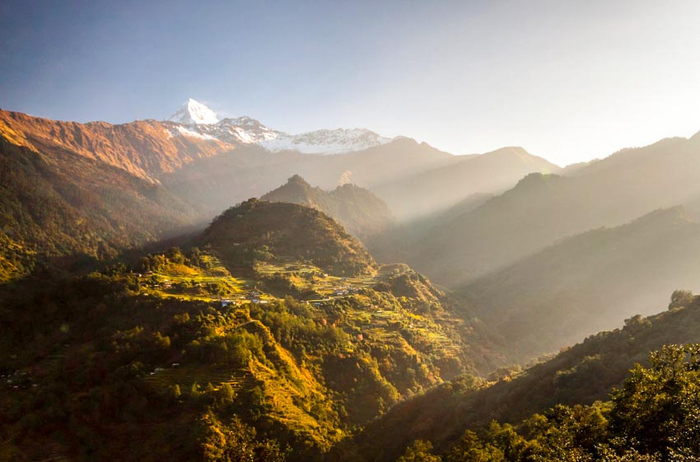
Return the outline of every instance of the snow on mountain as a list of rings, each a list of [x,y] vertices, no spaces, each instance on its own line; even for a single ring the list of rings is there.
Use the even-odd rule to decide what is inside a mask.
[[[266,140],[260,143],[265,149],[275,152],[286,150],[293,150],[310,154],[336,154],[357,151],[388,143],[391,139],[379,135],[369,130],[356,128],[351,129],[319,130],[296,135],[291,135],[279,132],[277,138]]]
[[[219,122],[218,118],[214,112],[206,106],[191,98],[190,98],[173,114],[169,120],[178,124],[189,125],[215,124]]]
[[[175,129],[180,135],[192,137],[207,140],[215,140],[218,139],[214,137],[205,133],[202,133],[188,129],[182,126],[177,125]],[[174,133],[170,132],[172,136],[172,134]]]
[[[174,136],[178,135],[200,137],[204,139],[217,140],[232,144],[257,144],[271,152],[291,150],[309,154],[337,154],[358,151],[387,143],[392,140],[366,129],[346,129],[320,130],[294,135],[271,129],[255,119],[245,116],[234,118],[227,118],[220,121],[212,110],[190,98],[169,120],[179,125],[169,132]]]
[[[232,119],[226,118],[213,125],[200,125],[195,127],[201,132],[225,142],[230,143],[254,144],[263,142],[277,137],[279,133],[262,124],[258,121],[246,116]]]

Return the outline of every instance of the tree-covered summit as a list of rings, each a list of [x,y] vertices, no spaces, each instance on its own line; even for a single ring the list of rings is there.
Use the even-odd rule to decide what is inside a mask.
[[[376,264],[364,247],[329,216],[318,210],[291,203],[273,203],[251,199],[227,210],[213,221],[203,234],[201,240],[222,255],[226,263],[234,265],[252,265],[255,261],[294,260],[307,260],[330,273],[338,275],[355,275],[374,272]]]

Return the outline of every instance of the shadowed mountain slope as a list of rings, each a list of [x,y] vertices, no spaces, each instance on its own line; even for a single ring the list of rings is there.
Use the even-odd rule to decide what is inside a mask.
[[[101,258],[115,255],[119,250],[135,246],[159,238],[195,221],[199,215],[191,205],[173,197],[163,188],[133,176],[125,171],[96,160],[74,154],[57,148],[48,154],[11,143],[7,138],[0,138],[0,235],[11,241],[0,253],[6,261],[2,265],[9,269],[8,262],[23,267],[19,274],[31,269],[36,258],[76,255]]]
[[[282,186],[264,195],[260,199],[266,201],[295,203],[319,209],[334,218],[352,234],[361,238],[377,234],[385,230],[392,222],[391,214],[385,203],[366,189],[350,184],[344,184],[331,191],[325,191],[320,188],[314,188],[298,175],[294,175]]]
[[[598,229],[564,240],[505,269],[478,279],[459,291],[473,311],[506,339],[520,360],[569,345],[594,332],[612,328],[634,314],[648,315],[658,308],[677,286],[700,291],[700,224],[690,219],[681,207],[653,212],[624,226]]]

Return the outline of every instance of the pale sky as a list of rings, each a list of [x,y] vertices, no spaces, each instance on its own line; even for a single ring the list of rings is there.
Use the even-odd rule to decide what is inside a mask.
[[[623,147],[645,145],[669,136],[690,136],[700,130],[700,2],[696,0],[651,1],[647,0],[417,1],[259,1],[255,2],[125,1],[66,2],[5,0],[0,5],[0,108],[63,120],[123,122],[145,118],[166,119],[188,96],[204,102],[224,116],[249,115],[276,129],[295,133],[322,128],[365,127],[387,136],[406,135],[456,154],[483,152],[516,144],[561,165],[608,155]]]

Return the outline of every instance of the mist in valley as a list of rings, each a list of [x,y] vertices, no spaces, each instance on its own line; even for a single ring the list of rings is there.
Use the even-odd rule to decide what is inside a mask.
[[[539,461],[671,462],[700,460],[700,92],[700,4],[692,1],[524,2],[279,2],[27,2],[8,0],[0,5],[0,329],[0,461],[396,462]]]

